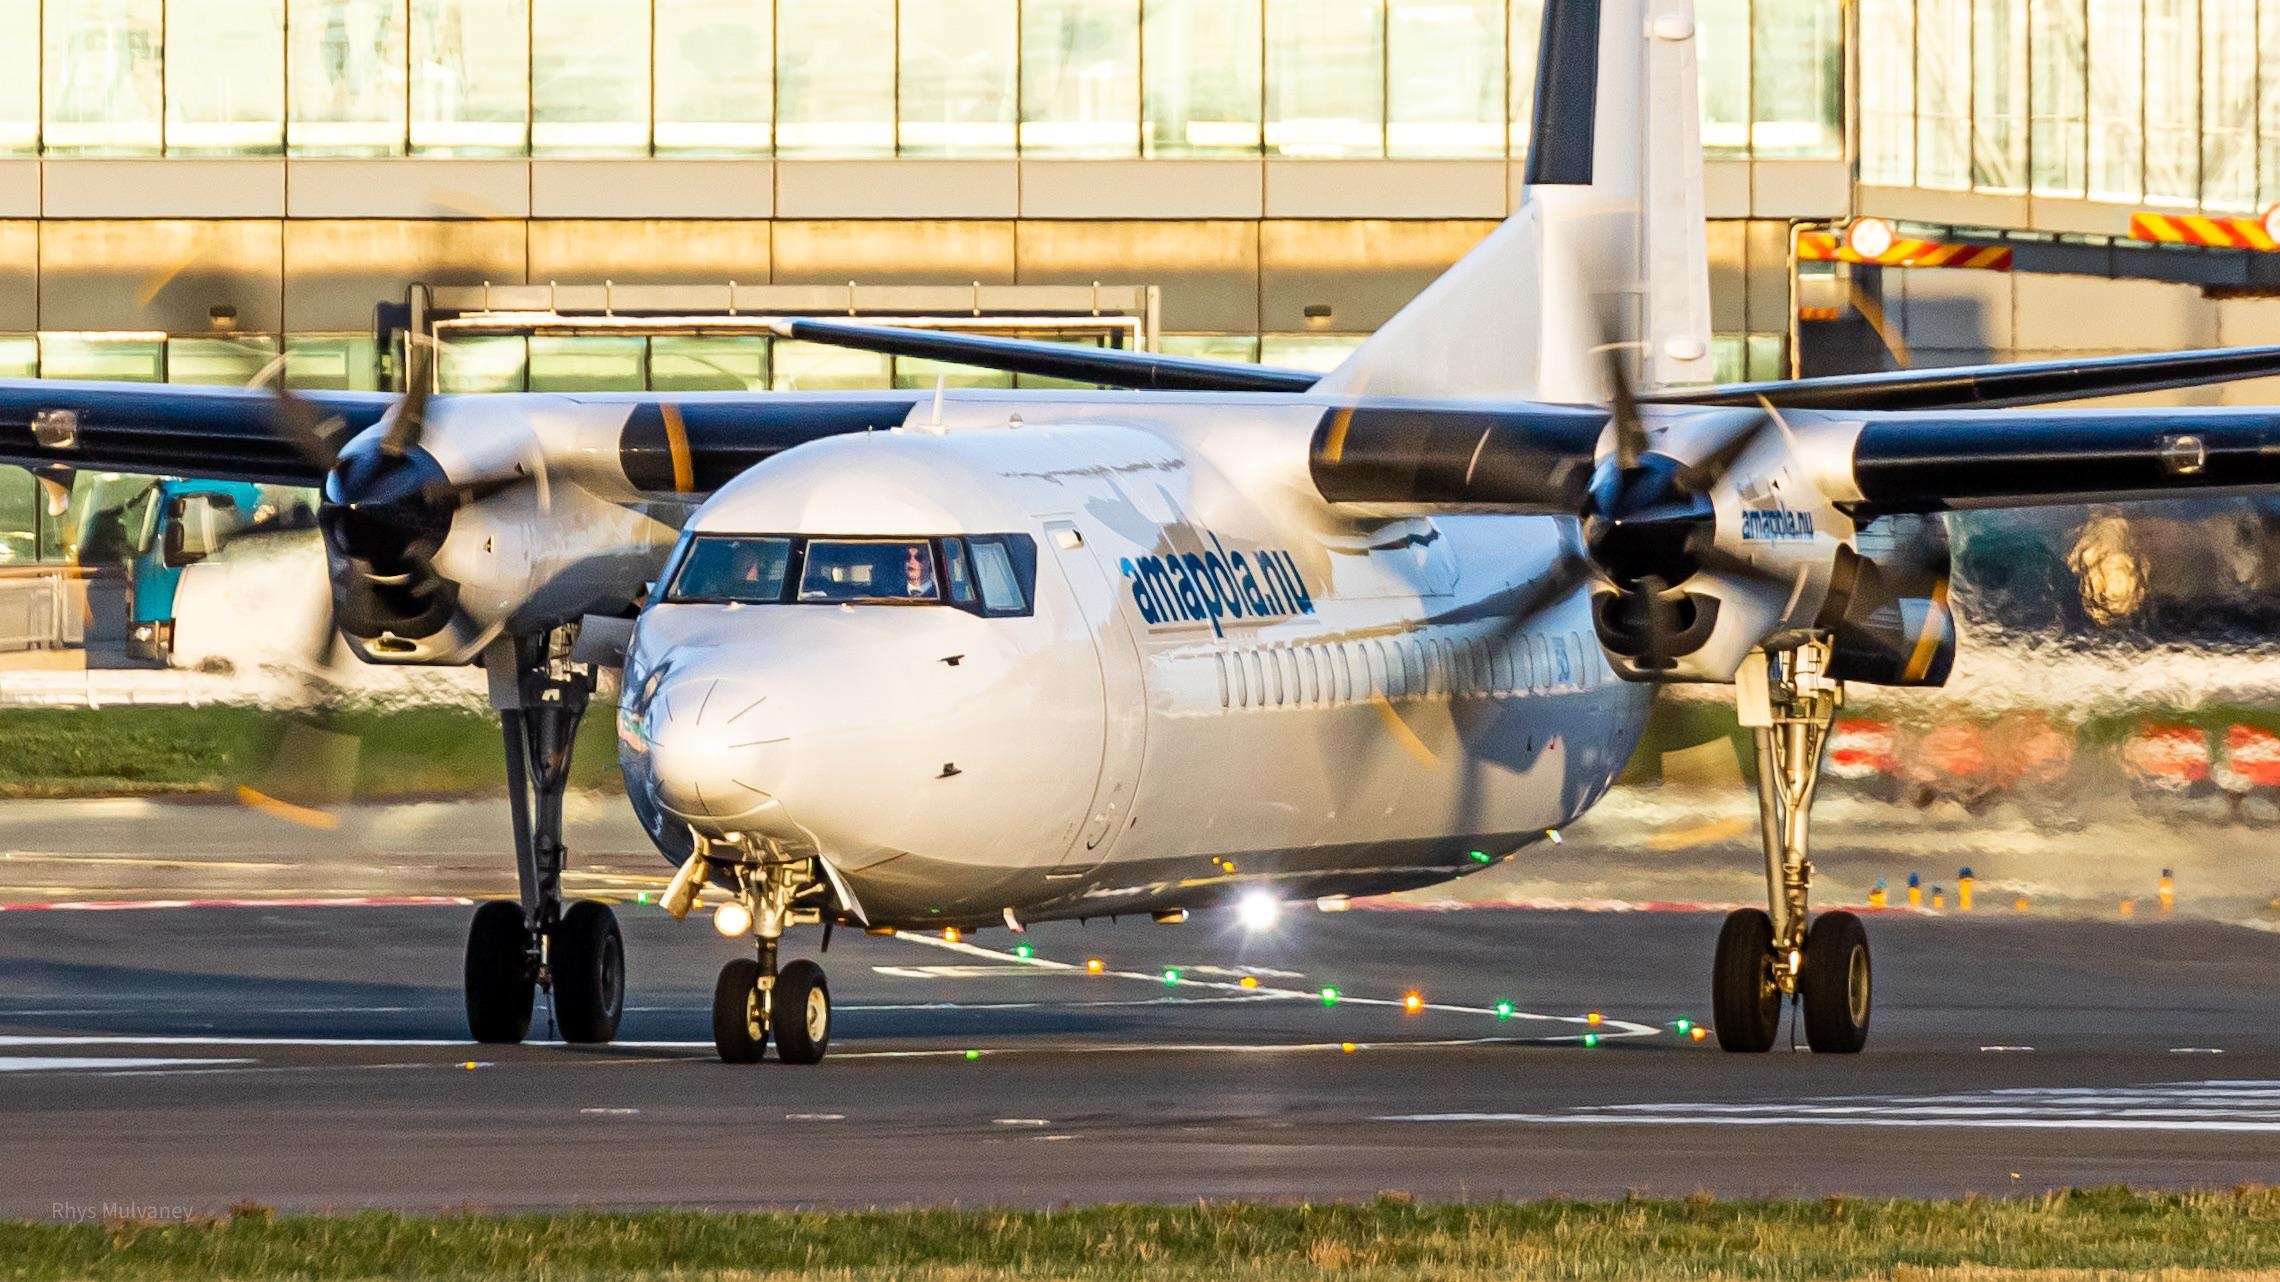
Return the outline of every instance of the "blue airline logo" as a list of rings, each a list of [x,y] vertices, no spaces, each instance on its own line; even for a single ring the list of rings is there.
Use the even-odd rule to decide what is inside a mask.
[[[1206,623],[1221,637],[1228,622],[1266,622],[1315,613],[1314,603],[1292,554],[1284,550],[1261,549],[1229,551],[1217,534],[1203,531],[1210,546],[1195,551],[1122,558],[1119,565],[1142,619],[1151,627]]]
[[[1742,540],[1747,541],[1782,542],[1787,541],[1811,541],[1816,533],[1812,513],[1794,511],[1781,506],[1768,510],[1747,510],[1743,511]]]

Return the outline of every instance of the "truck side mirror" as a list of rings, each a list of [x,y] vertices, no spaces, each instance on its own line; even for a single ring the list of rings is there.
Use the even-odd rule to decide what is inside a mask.
[[[204,559],[220,550],[234,526],[235,502],[226,496],[199,494],[186,494],[173,497],[167,504],[165,528],[161,545],[161,562],[169,568],[180,568]]]

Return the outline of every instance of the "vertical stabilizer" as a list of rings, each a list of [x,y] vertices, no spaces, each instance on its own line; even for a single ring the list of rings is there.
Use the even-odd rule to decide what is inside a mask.
[[[1709,317],[1693,0],[1546,0],[1524,200],[1513,216],[1402,310],[1317,387],[1324,392],[1379,396],[1499,396],[1574,402],[1605,400],[1605,360],[1591,350],[1604,341],[1635,343],[1629,353],[1635,380],[1648,387],[1710,382]]]

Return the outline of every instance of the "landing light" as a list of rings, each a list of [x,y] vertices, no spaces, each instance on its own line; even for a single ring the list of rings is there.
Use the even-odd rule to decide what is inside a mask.
[[[734,938],[743,936],[751,929],[753,922],[752,912],[741,903],[732,901],[724,904],[714,913],[713,922],[716,930],[725,937]]]
[[[1252,933],[1258,933],[1270,930],[1280,921],[1281,904],[1274,896],[1262,890],[1255,890],[1243,895],[1238,904],[1237,911],[1238,921],[1245,930]]]

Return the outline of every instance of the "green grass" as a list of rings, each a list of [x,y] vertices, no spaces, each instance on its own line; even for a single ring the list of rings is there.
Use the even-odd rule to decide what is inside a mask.
[[[1822,1278],[2136,1275],[2179,1267],[2227,1277],[2280,1270],[2280,1194],[2260,1188],[2174,1196],[2113,1190],[1950,1202],[1859,1200],[1729,1202],[1701,1196],[1675,1201],[1418,1204],[1392,1197],[1367,1204],[1112,1206],[1045,1212],[957,1211],[716,1214],[701,1213],[280,1217],[252,1208],[219,1220],[170,1225],[116,1223],[0,1225],[0,1277],[23,1279],[258,1279],[929,1278],[975,1282],[1047,1282],[1051,1279],[1513,1279]]]
[[[310,755],[306,741],[286,738],[294,721],[277,713],[245,705],[0,709],[0,796],[55,796],[226,792],[241,784],[259,787],[278,780],[280,762],[305,766]],[[376,799],[484,794],[504,789],[504,756],[497,722],[486,713],[443,707],[340,712],[330,720],[331,731],[355,740],[353,757],[335,756],[336,774],[352,774],[354,797]],[[574,760],[573,787],[614,789],[618,781],[611,708],[599,705],[585,721]],[[334,778],[326,786],[339,791],[344,781]]]

